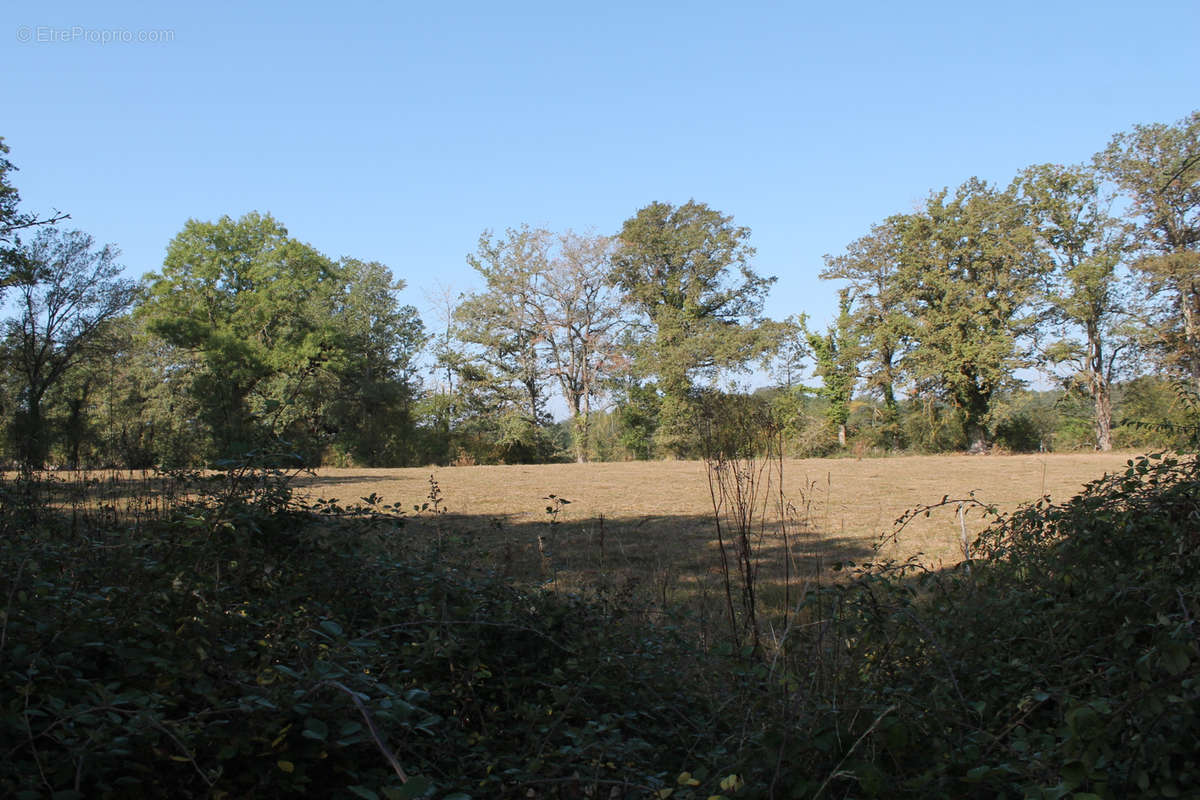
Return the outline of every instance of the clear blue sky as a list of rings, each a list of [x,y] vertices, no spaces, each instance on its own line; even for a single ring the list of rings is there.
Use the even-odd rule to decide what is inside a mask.
[[[60,209],[100,241],[118,244],[131,275],[158,269],[166,245],[186,221],[264,210],[324,253],[382,261],[410,285],[404,296],[435,326],[426,294],[446,285],[460,291],[477,286],[464,260],[482,230],[529,224],[610,233],[648,201],[704,201],[752,229],[758,272],[779,277],[766,310],[775,318],[806,310],[820,323],[831,318],[837,287],[818,281],[824,253],[835,253],[890,213],[909,210],[932,189],[956,185],[972,175],[1003,183],[1032,162],[1081,162],[1134,123],[1174,122],[1200,106],[1200,2],[843,4],[753,3],[371,3],[348,1],[333,3],[6,3],[0,25],[0,120],[26,210]],[[95,42],[111,32],[134,41]]]

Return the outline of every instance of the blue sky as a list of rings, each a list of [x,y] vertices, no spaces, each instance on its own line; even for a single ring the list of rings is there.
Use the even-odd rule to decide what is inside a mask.
[[[393,4],[349,1],[317,4],[7,3],[0,27],[0,134],[10,146],[25,209],[69,211],[73,225],[119,247],[131,275],[158,269],[166,246],[187,220],[270,211],[296,236],[328,254],[382,261],[410,285],[404,294],[436,326],[430,298],[443,286],[460,292],[478,285],[464,259],[483,230],[528,224],[609,233],[649,201],[703,201],[752,229],[759,273],[779,276],[766,311],[776,318],[803,311],[822,323],[832,316],[837,287],[818,280],[823,254],[837,252],[888,214],[909,210],[933,189],[957,185],[972,175],[1003,183],[1033,162],[1080,162],[1135,123],[1174,122],[1200,106],[1200,3],[1187,2],[1109,3],[910,4],[516,3]],[[94,42],[112,31],[133,41]]]

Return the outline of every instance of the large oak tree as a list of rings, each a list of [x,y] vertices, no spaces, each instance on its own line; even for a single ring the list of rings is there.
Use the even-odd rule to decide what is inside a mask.
[[[192,378],[192,389],[205,411],[218,457],[237,457],[268,443],[282,406],[297,397],[336,344],[337,330],[331,315],[333,298],[340,284],[337,265],[310,246],[291,238],[286,228],[270,216],[252,212],[236,220],[226,216],[215,222],[190,220],[169,245],[161,273],[147,275],[148,297],[140,309],[149,330],[174,346],[198,354],[201,367]]]
[[[931,196],[920,212],[894,219],[900,243],[901,268],[898,275],[905,312],[911,318],[913,345],[904,356],[902,366],[914,379],[917,390],[939,396],[962,413],[970,449],[978,451],[990,446],[989,415],[994,397],[1003,390],[1017,386],[1016,369],[1029,364],[1022,347],[1038,320],[1032,309],[1049,264],[1038,247],[1028,208],[1016,200],[1012,191],[1001,191],[974,177],[951,194],[946,189]]]
[[[775,279],[757,275],[750,264],[756,250],[749,244],[750,229],[733,223],[732,218],[693,200],[679,206],[658,202],[645,206],[623,224],[609,277],[642,316],[643,333],[636,349],[635,367],[642,377],[655,377],[661,400],[656,437],[659,447],[676,455],[688,455],[696,447],[695,396],[698,381],[716,378],[723,370],[739,370],[771,348],[779,330],[760,316],[767,293]]]

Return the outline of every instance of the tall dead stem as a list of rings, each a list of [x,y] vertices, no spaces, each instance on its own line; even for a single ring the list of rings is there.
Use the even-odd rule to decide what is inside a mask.
[[[767,513],[772,495],[773,467],[780,482],[780,499],[782,503],[782,460],[773,460],[779,438],[769,410],[754,404],[751,398],[720,396],[709,399],[703,419],[703,430],[706,469],[718,546],[726,606],[735,643],[740,646],[747,633],[755,653],[761,648],[761,629],[758,616],[757,583],[759,548],[768,524]],[[740,594],[741,622],[733,599],[735,580]],[[785,535],[785,563],[787,558]]]

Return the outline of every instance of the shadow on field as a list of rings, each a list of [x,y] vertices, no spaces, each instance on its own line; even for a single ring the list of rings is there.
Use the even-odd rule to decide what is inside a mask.
[[[451,514],[427,515],[408,517],[403,532],[417,548],[439,543],[443,551],[472,567],[503,576],[517,584],[550,585],[561,590],[586,592],[600,586],[649,596],[662,607],[699,598],[717,599],[724,585],[721,550],[712,518],[701,515],[681,515],[614,518],[603,517],[555,522],[517,517]],[[783,533],[773,525],[751,535],[752,562],[763,603],[768,607],[783,604],[785,578],[792,586],[831,579],[836,563],[870,561],[875,550],[864,539],[828,534],[808,528],[788,530],[786,550]],[[736,584],[736,546],[725,531],[725,551]]]
[[[515,585],[584,594],[613,593],[649,600],[659,608],[701,600],[701,605],[720,606],[726,566],[735,588],[739,584],[736,531],[724,530],[724,558],[711,514],[631,514],[574,518],[575,506],[564,507],[560,513],[461,514],[414,510],[414,502],[401,503],[403,525],[392,533],[412,555],[431,551],[465,568],[497,575]],[[168,516],[178,503],[222,488],[222,477],[195,473],[183,477],[145,472],[111,471],[86,473],[63,471],[45,474],[24,487],[38,496],[40,506],[73,521],[87,517],[110,523],[134,523]],[[813,521],[791,523],[785,532],[774,522],[755,527],[750,536],[751,565],[762,604],[768,609],[781,610],[794,588],[843,576],[832,569],[841,562],[862,562],[874,558],[873,538],[824,531]],[[364,484],[362,475],[322,476],[318,481],[303,473],[289,479],[297,500],[315,504],[319,497],[331,498]],[[366,499],[351,491],[338,504],[353,516],[354,507]]]

